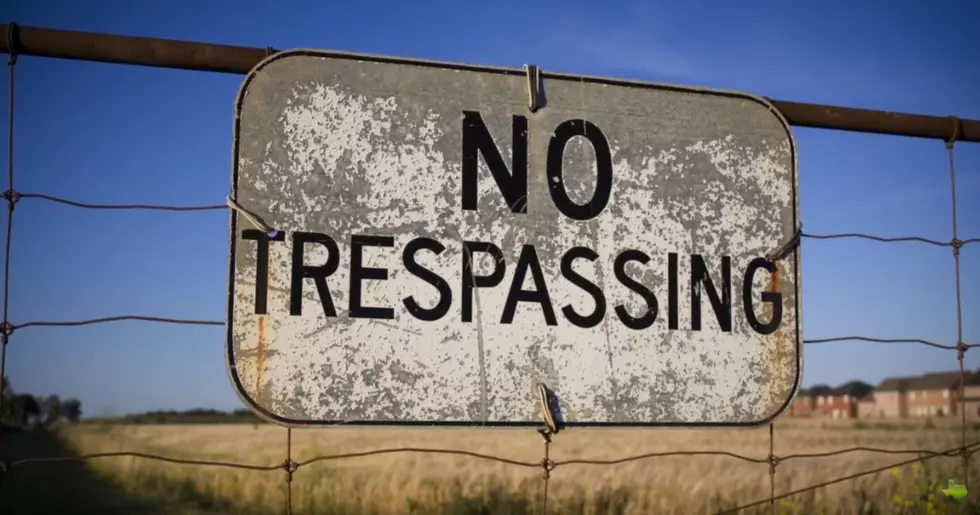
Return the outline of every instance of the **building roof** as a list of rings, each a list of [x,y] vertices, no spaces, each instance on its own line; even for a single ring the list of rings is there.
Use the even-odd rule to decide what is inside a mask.
[[[966,380],[963,386],[976,386],[980,385],[980,371],[972,372],[974,371],[966,371]],[[957,380],[954,384],[955,389],[959,387],[959,381]]]
[[[797,395],[810,397],[836,395],[850,395],[859,398],[870,397],[875,391],[888,392],[902,392],[910,390],[932,390],[959,389],[960,371],[948,371],[946,372],[931,372],[916,376],[893,377],[885,378],[875,387],[858,380],[850,381],[841,385],[836,388],[832,388],[825,384],[821,384],[805,389],[800,389]],[[980,386],[980,370],[975,371],[965,371],[966,380],[963,386]]]
[[[843,384],[834,389],[833,395],[846,396],[852,396],[858,398],[862,398],[868,395],[874,391],[874,387],[862,381],[853,380]]]
[[[954,372],[939,372],[927,373],[913,379],[909,386],[910,389],[919,390],[944,390],[958,387],[959,383],[960,373],[956,371]]]
[[[908,377],[895,377],[891,378],[886,378],[881,381],[876,388],[876,391],[894,391],[898,392],[907,390],[909,386],[909,382],[915,378]]]
[[[815,385],[808,389],[807,394],[810,396],[826,396],[833,395],[833,389],[827,385],[823,384],[818,384],[820,385]]]
[[[959,388],[960,371],[948,371],[946,372],[932,372],[923,374],[919,376],[886,378],[877,386],[876,390],[883,391],[926,390],[935,390],[954,389]],[[980,385],[980,372],[967,371],[965,386]]]

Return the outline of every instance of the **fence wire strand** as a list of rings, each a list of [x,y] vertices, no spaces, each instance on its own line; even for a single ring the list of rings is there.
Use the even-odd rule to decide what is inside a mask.
[[[751,503],[738,506],[734,508],[717,512],[713,515],[725,515],[739,512],[779,500],[798,495],[839,483],[883,472],[895,468],[922,462],[939,456],[954,456],[958,454],[976,451],[980,445],[980,441],[965,448],[961,447],[951,448],[944,452],[902,461],[837,478],[780,494],[769,499],[765,499]]]
[[[778,456],[775,451],[775,423],[768,424],[768,456],[753,457],[726,451],[688,450],[638,454],[614,459],[572,459],[554,462],[550,457],[551,433],[539,431],[544,438],[543,460],[534,462],[456,449],[409,447],[386,448],[357,452],[321,455],[300,461],[293,460],[292,429],[286,428],[285,461],[276,464],[262,465],[222,461],[186,459],[142,452],[111,452],[68,456],[28,458],[0,463],[0,479],[11,470],[30,465],[127,457],[187,466],[200,466],[259,471],[285,471],[285,513],[293,514],[293,477],[298,470],[318,462],[344,460],[372,456],[409,453],[454,455],[518,467],[543,469],[541,512],[547,513],[551,472],[559,467],[576,466],[613,466],[635,461],[678,456],[715,456],[768,466],[769,497],[718,513],[733,513],[769,504],[770,514],[776,514],[776,501],[832,485],[938,457],[961,456],[965,484],[970,485],[969,466],[971,455],[980,449],[980,441],[968,443],[965,390],[967,377],[964,361],[966,351],[980,345],[964,343],[959,250],[969,244],[980,243],[980,238],[959,239],[957,220],[957,201],[954,146],[958,136],[959,121],[952,116],[954,131],[947,143],[952,211],[952,239],[945,241],[917,236],[887,237],[858,233],[820,234],[798,233],[799,237],[818,240],[857,238],[886,243],[912,242],[952,248],[956,289],[957,341],[951,345],[915,338],[879,338],[863,336],[844,336],[802,340],[806,344],[852,341],[879,343],[913,343],[940,349],[957,351],[959,371],[960,446],[943,451],[920,449],[895,449],[859,446],[818,453],[801,453]],[[11,248],[14,207],[21,200],[40,200],[84,209],[107,210],[149,210],[179,212],[216,211],[230,209],[228,204],[186,206],[145,204],[111,204],[82,202],[43,193],[18,193],[14,181],[14,145],[15,67],[17,60],[14,43],[16,24],[10,24],[7,31],[9,84],[8,106],[7,175],[8,189],[2,194],[7,203],[2,320],[0,324],[0,378],[5,378],[8,343],[15,330],[33,327],[74,327],[123,321],[137,321],[187,325],[224,326],[225,321],[174,318],[140,315],[123,315],[72,321],[31,321],[14,325],[9,321]],[[917,455],[911,459],[841,477],[776,495],[776,466],[785,461],[826,458],[857,452],[890,455]],[[0,415],[0,437],[3,433],[3,417]],[[0,413],[3,413],[3,396],[0,394]]]
[[[237,462],[186,459],[161,454],[125,451],[84,454],[73,456],[42,457],[14,460],[5,464],[11,469],[30,465],[65,462],[84,461],[108,458],[131,457],[180,465],[206,466],[257,471],[297,470],[319,462],[340,461],[367,457],[398,454],[423,454],[452,455],[525,468],[542,468],[543,462],[525,461],[460,449],[412,447],[396,447],[318,456],[295,462],[290,456],[286,461],[267,465],[260,465]],[[649,453],[608,460],[574,459],[556,461],[548,459],[548,470],[576,466],[609,466],[644,460],[671,457],[727,457],[737,461],[756,464],[769,464],[773,459],[781,463],[786,461],[825,458],[860,452],[887,455],[915,455],[922,459],[962,456],[964,448],[970,452],[980,446],[980,440],[942,451],[926,449],[898,449],[867,447],[854,447],[819,453],[794,454],[783,456],[773,454],[758,458],[725,451],[709,451],[701,450]],[[287,448],[291,448],[290,439],[291,429],[287,428]]]
[[[853,335],[849,336],[832,337],[815,339],[804,339],[803,344],[814,344],[849,341],[859,341],[873,343],[914,343],[945,350],[958,350],[961,348],[967,349],[980,346],[980,344],[970,344],[948,345],[922,339],[912,338],[894,338],[890,339]]]
[[[775,515],[775,484],[776,480],[775,477],[777,461],[774,451],[775,430],[774,423],[770,423],[768,433],[769,439],[769,453],[767,457],[767,461],[769,466],[770,502],[770,515]]]
[[[150,210],[173,211],[196,211],[224,210],[228,207],[223,204],[211,205],[189,206],[163,205],[141,204],[105,204],[85,203],[45,194],[37,193],[19,193],[20,199],[38,199],[75,207],[87,209],[104,210]]]
[[[282,463],[263,465],[207,460],[193,460],[139,452],[113,452],[68,456],[21,459],[5,464],[8,470],[33,464],[86,461],[107,458],[131,457],[178,465],[202,466],[266,472],[270,471],[285,470],[287,486],[286,513],[292,513],[291,485],[293,474],[299,469],[315,463],[389,454],[419,453],[424,454],[442,454],[462,456],[527,468],[540,468],[546,462],[545,471],[549,472],[561,467],[577,465],[615,465],[637,460],[676,456],[721,456],[758,464],[768,464],[770,468],[770,497],[765,499],[716,513],[734,513],[769,503],[775,511],[775,501],[842,482],[886,471],[893,468],[926,461],[933,458],[963,456],[967,458],[980,448],[980,440],[942,451],[856,447],[823,453],[795,454],[781,457],[773,454],[774,426],[770,424],[769,428],[770,454],[764,458],[754,458],[724,451],[679,451],[645,454],[614,460],[592,460],[576,459],[561,461],[552,461],[547,456],[543,462],[528,462],[468,451],[438,448],[422,448],[404,447],[372,450],[360,452],[318,456],[299,462],[293,461],[291,457],[291,428],[286,428],[287,438],[287,460]],[[852,452],[863,452],[893,455],[914,454],[918,457],[868,470],[776,495],[774,481],[776,464],[794,459],[807,459],[831,457]],[[548,491],[547,474],[541,507],[546,511]]]
[[[285,470],[286,488],[286,514],[293,514],[292,505],[292,485],[293,475],[298,468],[298,464],[292,460],[292,428],[286,427],[286,458],[281,467]]]
[[[835,457],[847,454],[860,453],[891,455],[913,455],[925,457],[953,457],[961,455],[961,449],[980,446],[978,441],[951,450],[941,451],[926,449],[898,449],[858,446],[819,453],[803,453],[780,456],[773,454],[758,458],[726,451],[708,451],[702,450],[658,452],[632,455],[616,459],[571,459],[559,461],[548,460],[548,470],[552,471],[559,467],[580,466],[610,466],[645,460],[672,457],[725,457],[744,462],[756,464],[769,464],[774,457],[780,463],[791,461]],[[543,468],[542,462],[525,461],[460,449],[413,447],[394,447],[347,453],[320,455],[300,461],[293,461],[290,454],[287,460],[294,471],[319,462],[338,461],[377,456],[399,454],[419,454],[452,455],[525,468]],[[260,471],[282,470],[287,468],[284,462],[268,465],[259,465],[236,462],[205,460],[191,460],[167,455],[141,452],[120,451],[69,456],[27,458],[10,461],[7,466],[12,468],[36,464],[79,461],[119,457],[133,457],[181,465],[204,465],[222,468],[233,468]],[[290,441],[291,429],[287,427],[287,447],[291,447]]]
[[[147,204],[120,204],[84,202],[57,196],[41,193],[27,193],[15,192],[18,200],[30,199],[41,200],[85,209],[102,210],[146,210],[187,212],[204,211],[217,211],[230,209],[227,204],[187,205]],[[969,244],[980,243],[980,237],[959,240],[955,238],[949,241],[945,241],[919,236],[886,237],[863,233],[847,233],[817,234],[802,232],[800,238],[820,240],[849,239],[863,239],[885,243],[916,242],[942,247],[962,247]]]
[[[193,206],[185,206],[165,204],[110,204],[85,202],[43,193],[26,193],[16,192],[18,200],[41,200],[86,209],[126,210],[169,211],[220,211],[229,209],[228,204],[208,204]],[[888,237],[856,232],[827,234],[817,234],[802,232],[799,237],[815,240],[863,239],[885,243],[917,242],[940,247],[961,247],[974,243],[980,243],[980,238],[968,238],[964,240],[955,239],[948,241],[943,241],[922,236],[900,236]]]
[[[160,323],[183,325],[193,325],[224,326],[226,322],[215,320],[186,319],[139,315],[122,315],[116,316],[87,319],[72,321],[31,321],[10,326],[12,331],[18,329],[22,329],[30,327],[74,327],[125,321],[138,321]]]
[[[13,330],[9,320],[10,271],[14,207],[16,202],[14,176],[14,132],[15,82],[15,67],[17,60],[17,54],[13,45],[15,38],[15,25],[10,23],[6,34],[9,52],[8,61],[9,92],[8,97],[8,117],[7,164],[8,188],[3,196],[7,204],[7,214],[5,234],[4,275],[2,318],[0,325],[0,385],[5,378],[7,351],[10,336]],[[4,392],[0,389],[0,451],[2,447],[4,401]],[[5,467],[0,467],[0,474],[4,473]]]
[[[958,219],[955,162],[955,144],[959,134],[960,124],[958,118],[950,116],[953,125],[952,135],[946,143],[949,167],[951,202],[951,213],[952,251],[954,267],[956,311],[957,356],[960,374],[959,387],[959,398],[961,417],[961,445],[965,447],[967,438],[966,429],[966,413],[965,386],[966,378],[964,361],[966,352],[969,347],[965,344],[963,334],[962,297],[961,292],[960,249],[964,243],[958,238]],[[964,482],[969,486],[969,453],[963,452]]]
[[[74,327],[124,321],[136,321],[182,325],[225,326],[226,322],[220,320],[188,319],[139,315],[120,315],[114,316],[68,321],[30,321],[22,323],[8,325],[8,333],[21,329],[32,327]],[[973,348],[980,347],[980,344],[972,344],[962,343],[957,345],[940,343],[928,340],[913,338],[883,338],[855,335],[809,339],[803,339],[802,343],[808,345],[839,342],[856,341],[875,343],[907,343],[918,344],[944,350],[967,350]]]

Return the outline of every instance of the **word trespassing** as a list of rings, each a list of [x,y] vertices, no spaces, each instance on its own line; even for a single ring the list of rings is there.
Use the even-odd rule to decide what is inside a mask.
[[[340,269],[341,251],[335,239],[325,234],[310,232],[293,232],[292,239],[290,282],[290,316],[301,316],[304,280],[312,279],[325,316],[337,317],[337,310],[326,280]],[[705,292],[721,331],[732,332],[732,265],[730,256],[721,257],[721,281],[718,287],[712,279],[703,255],[690,254],[689,289],[691,330],[702,330],[701,293]],[[504,254],[497,244],[481,241],[464,241],[460,268],[461,316],[462,322],[472,322],[474,289],[498,287],[503,281],[507,266]],[[517,260],[500,320],[501,324],[513,324],[518,304],[522,302],[538,304],[547,324],[554,327],[558,322],[541,263],[533,245],[524,245]],[[393,248],[395,237],[357,234],[350,237],[348,314],[350,318],[395,319],[393,307],[364,306],[362,299],[362,283],[369,280],[384,281],[388,279],[389,269],[364,266],[364,247]],[[406,271],[435,288],[440,298],[433,307],[424,307],[411,295],[401,300],[407,312],[421,321],[436,321],[447,315],[453,302],[453,292],[447,279],[418,263],[417,255],[424,250],[438,256],[447,250],[446,246],[432,238],[418,237],[409,241],[402,250],[402,262]],[[607,312],[606,297],[599,286],[573,269],[572,264],[580,258],[594,263],[600,256],[589,247],[577,246],[565,251],[560,260],[560,276],[592,297],[595,307],[589,314],[578,313],[570,304],[560,309],[568,322],[580,328],[591,328],[601,323]],[[616,280],[644,300],[647,306],[640,316],[631,314],[623,304],[613,307],[617,317],[629,329],[642,330],[651,327],[660,315],[660,301],[652,290],[626,273],[626,265],[631,262],[646,264],[652,259],[644,251],[629,249],[617,254],[613,266]],[[771,320],[762,322],[753,307],[753,280],[760,269],[773,274],[776,270],[775,262],[757,256],[746,265],[742,274],[741,308],[751,328],[761,334],[770,334],[778,328],[782,318],[782,294],[765,290],[760,294],[762,302],[771,306]],[[270,242],[285,242],[285,232],[269,234],[259,230],[243,230],[242,239],[256,241],[255,314],[267,314],[268,271]],[[667,278],[667,322],[669,330],[679,330],[679,254],[669,252]],[[327,253],[326,262],[315,265],[305,264],[306,245],[321,245]],[[487,253],[494,267],[489,274],[477,275],[472,270],[478,253]],[[528,275],[532,279],[533,289],[523,289]]]

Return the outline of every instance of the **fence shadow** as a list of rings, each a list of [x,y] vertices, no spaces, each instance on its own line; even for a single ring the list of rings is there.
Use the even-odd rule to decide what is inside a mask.
[[[140,515],[167,512],[164,507],[134,497],[113,486],[79,460],[53,463],[35,463],[14,467],[6,472],[0,484],[0,505],[5,515],[23,515],[63,513],[112,515],[119,514]],[[55,433],[46,431],[27,431],[4,434],[0,457],[5,463],[26,458],[68,456],[76,455]]]

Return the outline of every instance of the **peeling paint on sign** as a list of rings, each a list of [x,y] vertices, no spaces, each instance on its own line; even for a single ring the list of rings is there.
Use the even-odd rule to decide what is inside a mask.
[[[754,425],[768,422],[788,407],[801,375],[799,250],[773,262],[764,257],[794,237],[798,218],[796,154],[789,126],[767,101],[747,94],[543,73],[546,107],[530,114],[522,71],[311,51],[289,51],[269,58],[249,74],[240,92],[235,131],[233,194],[238,202],[279,232],[269,236],[232,213],[228,352],[230,375],[242,398],[259,415],[283,424],[431,424],[522,425],[538,423],[534,386],[541,381],[556,393],[567,425]]]

